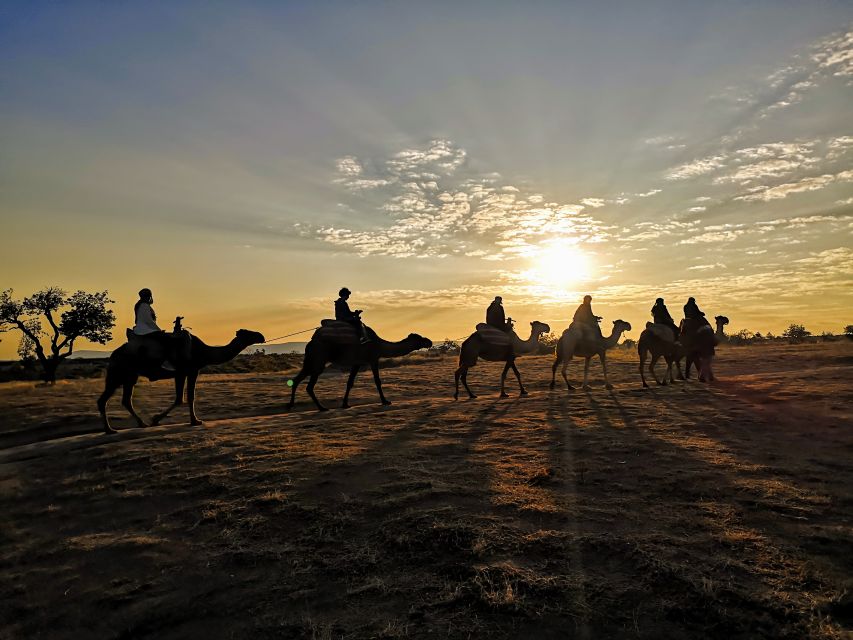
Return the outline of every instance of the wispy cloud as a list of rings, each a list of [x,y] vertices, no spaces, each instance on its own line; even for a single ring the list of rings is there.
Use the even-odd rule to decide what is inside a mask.
[[[748,202],[761,201],[768,201],[785,198],[793,194],[819,190],[824,188],[833,183],[853,181],[853,169],[835,174],[824,174],[819,176],[807,177],[796,182],[786,183],[772,187],[760,186],[754,188],[747,194],[735,197],[734,199]]]
[[[671,169],[665,176],[667,180],[685,180],[713,172],[723,167],[726,159],[726,155],[715,155],[694,160]]]
[[[584,198],[578,203],[550,202],[542,195],[508,183],[495,173],[478,173],[466,166],[467,152],[451,141],[437,138],[422,148],[411,148],[395,153],[387,159],[365,162],[354,156],[347,156],[336,161],[337,175],[332,182],[345,187],[355,198],[369,192],[371,200],[347,205],[371,206],[387,215],[372,228],[358,229],[322,225],[314,229],[314,236],[332,244],[350,249],[361,255],[385,255],[397,257],[436,257],[455,255],[497,260],[532,254],[543,239],[580,243],[599,243],[607,239],[614,227],[586,213],[586,209],[627,202],[622,196],[611,199],[594,197]]]

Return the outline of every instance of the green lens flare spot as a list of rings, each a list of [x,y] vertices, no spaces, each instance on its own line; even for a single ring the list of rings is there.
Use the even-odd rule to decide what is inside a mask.
[[[292,387],[293,385],[294,384],[292,379],[288,379],[290,380],[287,380],[287,386]]]

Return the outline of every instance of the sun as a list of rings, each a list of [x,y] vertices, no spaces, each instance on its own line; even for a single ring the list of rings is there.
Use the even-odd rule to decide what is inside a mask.
[[[587,280],[591,276],[592,264],[589,256],[576,246],[551,244],[544,247],[532,257],[533,266],[528,275],[536,284],[558,290],[565,290]]]

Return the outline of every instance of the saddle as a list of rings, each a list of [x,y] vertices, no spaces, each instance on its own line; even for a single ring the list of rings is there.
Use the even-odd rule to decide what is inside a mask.
[[[514,334],[511,332],[506,332],[486,323],[480,323],[476,325],[476,333],[485,341],[492,345],[507,346],[512,345],[512,341]]]
[[[182,330],[178,333],[154,332],[142,335],[135,334],[132,329],[127,329],[126,333],[128,349],[131,354],[158,364],[168,360],[176,365],[187,363],[191,360],[191,353],[192,337],[188,330]]]
[[[320,327],[313,333],[311,340],[315,339],[322,340],[329,343],[341,345],[357,345],[361,343],[361,334],[358,328],[349,322],[332,319],[322,319]],[[372,339],[376,339],[376,333],[365,325],[365,330],[368,336]]]
[[[662,341],[670,343],[675,343],[676,337],[671,327],[667,325],[659,323],[647,322],[645,328]]]
[[[565,334],[571,332],[575,334],[581,341],[597,343],[601,341],[602,337],[593,327],[585,323],[573,321],[567,329],[563,333]]]

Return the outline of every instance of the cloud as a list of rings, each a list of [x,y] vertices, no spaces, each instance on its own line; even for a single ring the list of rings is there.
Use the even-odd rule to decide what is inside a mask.
[[[637,197],[642,198],[646,198],[657,194],[662,192],[662,190],[660,189],[652,189],[648,191],[643,193],[639,193],[633,194]]]
[[[725,269],[726,265],[720,262],[712,264],[702,264],[691,266],[686,269],[689,271],[703,271],[721,269]]]
[[[505,181],[496,173],[480,174],[467,167],[467,152],[450,140],[431,140],[423,149],[411,148],[392,154],[389,158],[365,161],[354,156],[346,156],[336,161],[337,174],[333,182],[344,187],[357,199],[370,190],[370,200],[349,205],[358,211],[367,206],[386,216],[371,228],[357,229],[328,226],[313,228],[313,235],[325,242],[354,251],[360,255],[384,255],[398,257],[431,257],[455,255],[497,260],[530,255],[543,239],[577,242],[598,243],[608,238],[613,227],[584,212],[586,208],[598,208],[609,202],[619,203],[621,199],[583,198],[580,204],[551,202],[540,193],[529,193]]]
[[[848,76],[853,75],[853,30],[830,37],[824,40],[815,47],[811,57],[820,69],[828,72],[835,76]]]
[[[853,169],[835,174],[827,174],[804,178],[796,182],[782,184],[773,187],[761,186],[751,189],[750,193],[736,197],[733,199],[747,202],[762,201],[768,201],[785,198],[792,194],[818,190],[836,182],[848,182],[853,181]]]
[[[665,177],[668,180],[683,180],[692,178],[712,172],[723,167],[727,156],[723,154],[697,159],[669,170]]]

